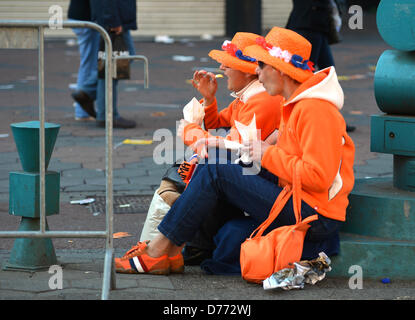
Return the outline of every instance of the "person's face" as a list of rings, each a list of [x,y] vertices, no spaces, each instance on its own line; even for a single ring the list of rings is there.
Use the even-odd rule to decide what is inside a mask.
[[[227,82],[228,89],[231,91],[237,92],[241,90],[246,86],[252,81],[252,75],[243,72],[235,69],[233,69],[222,64],[221,63],[220,68],[220,69],[224,71],[225,77],[226,75],[228,79]]]
[[[284,85],[283,77],[280,71],[272,67],[272,66],[259,61],[256,71],[259,81],[261,82],[268,93],[273,96],[277,95],[281,95],[283,91]]]

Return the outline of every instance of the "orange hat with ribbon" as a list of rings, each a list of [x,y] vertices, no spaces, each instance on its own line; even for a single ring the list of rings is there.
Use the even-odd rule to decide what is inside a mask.
[[[255,70],[257,66],[256,60],[248,56],[243,55],[242,51],[248,46],[254,45],[256,43],[256,39],[260,36],[252,33],[242,32],[238,32],[233,37],[232,41],[225,40],[222,46],[222,50],[211,50],[208,55],[213,59],[222,64],[226,66],[246,73],[255,74]]]
[[[276,69],[281,71],[301,83],[310,78],[313,74],[314,69],[313,64],[309,59],[312,47],[310,42],[294,31],[278,27],[273,27],[265,37],[257,37],[256,44],[245,48],[243,53],[258,60],[270,65]]]

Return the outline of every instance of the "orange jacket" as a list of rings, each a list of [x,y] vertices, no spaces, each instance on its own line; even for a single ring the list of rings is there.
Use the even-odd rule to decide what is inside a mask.
[[[349,194],[353,188],[354,182],[353,165],[355,148],[353,142],[346,132],[346,124],[339,110],[343,105],[344,97],[333,66],[319,72],[302,84],[282,107],[282,117],[277,144],[268,148],[262,158],[261,165],[279,177],[280,185],[292,184],[293,170],[296,164],[300,162],[300,174],[302,186],[301,198],[318,212],[327,217],[341,221],[345,220]]]
[[[281,96],[270,96],[265,90],[257,79],[238,93],[232,95],[236,98],[228,107],[218,113],[218,108],[216,99],[211,105],[205,107],[205,115],[204,122],[206,130],[224,127],[230,127],[229,134],[224,138],[233,141],[241,142],[241,138],[238,131],[235,126],[235,120],[245,125],[249,125],[255,113],[257,129],[261,129],[261,139],[264,140],[279,127],[280,119],[280,109],[283,99]],[[201,138],[213,137],[208,132],[204,130],[197,124],[191,123],[184,128],[184,143],[189,146]]]

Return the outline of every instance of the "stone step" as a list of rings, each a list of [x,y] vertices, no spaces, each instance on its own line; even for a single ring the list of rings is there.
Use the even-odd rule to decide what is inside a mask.
[[[327,275],[334,277],[350,277],[355,273],[356,267],[351,266],[360,266],[363,273],[363,278],[374,279],[381,279],[385,278],[407,280],[411,280],[415,279],[415,241],[393,240],[382,238],[362,236],[353,234],[340,233],[340,254],[332,258],[332,271]]]
[[[406,191],[394,188],[391,176],[386,178],[357,179],[353,190],[349,196],[349,205],[347,209],[346,221],[341,230],[342,232],[374,237],[385,238],[393,240],[402,240],[415,241],[415,192]]]

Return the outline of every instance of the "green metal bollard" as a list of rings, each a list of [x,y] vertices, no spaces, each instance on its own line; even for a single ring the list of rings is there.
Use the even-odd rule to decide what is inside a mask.
[[[396,50],[386,50],[380,57],[377,63],[374,79],[374,88],[376,101],[380,110],[388,114],[399,115],[415,115],[415,84],[414,80],[415,60],[415,52],[404,52]]]
[[[386,113],[371,116],[371,151],[375,152],[393,154],[393,177],[364,179],[358,179],[349,197],[349,205],[347,209],[346,221],[341,230],[340,255],[332,259],[333,265],[330,275],[350,277],[350,266],[360,266],[365,278],[415,279],[415,170],[415,38],[413,32],[415,25],[415,2],[411,0],[382,0],[378,6],[377,17],[378,30],[384,40],[397,50],[388,50],[383,53],[377,63],[374,82],[376,101],[380,110]]]
[[[415,40],[413,33],[415,26],[414,18],[415,12],[415,2],[410,0],[382,0],[378,7],[377,14],[377,25],[380,34],[385,41],[397,50],[386,50],[381,56],[377,64],[374,80],[375,96],[379,109],[387,114],[372,116],[371,145],[371,150],[375,152],[394,154],[393,166],[394,170],[393,181],[393,186],[400,190],[415,191],[415,146],[414,142],[415,136],[415,88],[414,84],[415,74]]]
[[[374,152],[393,154],[393,186],[399,190],[415,191],[415,116],[381,114],[381,115],[371,115],[371,151]]]
[[[17,238],[14,243],[12,251],[9,260],[3,269],[8,270],[17,270],[21,271],[23,270],[34,271],[48,268],[52,265],[57,264],[57,260],[53,244],[50,238]],[[40,218],[31,218],[22,216],[18,231],[38,231],[40,227]],[[46,231],[48,228],[46,224]]]
[[[412,0],[382,0],[379,4],[376,16],[378,30],[385,42],[386,42],[392,47],[402,51],[415,51],[415,38],[413,32],[415,28],[414,11],[415,13],[415,2]]]
[[[17,216],[21,216],[21,222],[19,227],[19,231],[40,231],[40,192],[39,183],[40,179],[39,148],[39,120],[12,124],[11,125],[12,130],[22,165],[24,171],[10,172],[9,179],[9,214]],[[51,238],[17,238],[14,243],[8,263],[4,267],[5,270],[37,270],[47,268],[51,265],[57,264],[56,255]],[[45,212],[46,216],[59,213],[60,173],[52,171],[46,171],[51,157],[58,133],[60,125],[51,123],[45,123]],[[46,223],[46,230],[48,230],[47,221]]]

